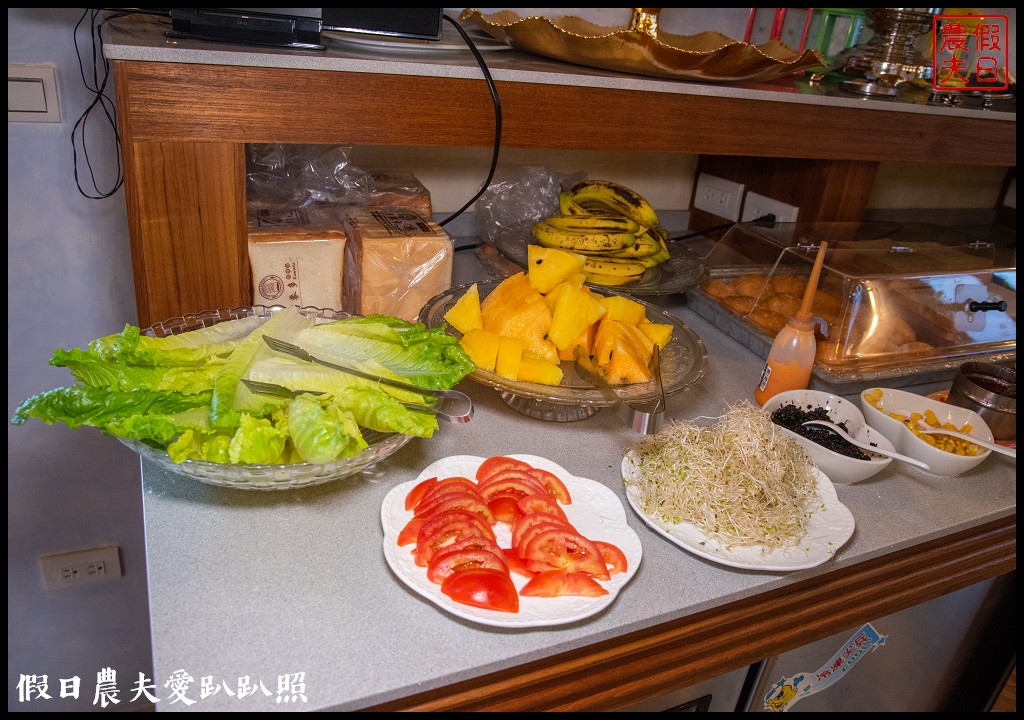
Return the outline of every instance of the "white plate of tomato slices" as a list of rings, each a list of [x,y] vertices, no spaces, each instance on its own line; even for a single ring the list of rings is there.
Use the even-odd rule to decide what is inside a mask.
[[[574,476],[558,464],[539,456],[523,454],[512,454],[498,457],[509,458],[555,476],[562,486],[550,491],[573,529],[588,540],[617,547],[615,567],[608,578],[593,578],[607,594],[591,595],[530,596],[520,594],[531,579],[514,571],[508,573],[518,596],[518,606],[515,611],[499,610],[458,602],[441,590],[441,584],[429,578],[427,567],[417,563],[415,542],[399,545],[399,537],[414,518],[414,510],[406,507],[411,492],[433,479],[464,478],[476,483],[477,473],[486,461],[495,462],[492,458],[467,455],[450,456],[429,464],[415,479],[392,488],[382,502],[381,517],[384,533],[383,548],[386,561],[398,578],[411,589],[444,610],[460,618],[490,626],[510,628],[544,627],[572,623],[592,616],[607,608],[636,573],[642,558],[642,549],[639,537],[629,526],[624,505],[611,489],[593,480]],[[497,520],[490,525],[497,545],[503,549],[512,548],[512,525]]]

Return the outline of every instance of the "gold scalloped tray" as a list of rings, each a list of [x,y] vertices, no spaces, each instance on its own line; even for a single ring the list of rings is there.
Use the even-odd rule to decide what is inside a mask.
[[[515,12],[504,10],[486,16],[477,9],[465,8],[458,18],[479,27],[493,37],[514,47],[557,60],[597,68],[665,78],[710,82],[766,81],[782,78],[802,70],[826,66],[824,59],[817,49],[807,49],[798,54],[783,43],[774,40],[760,45],[751,45],[712,31],[691,35],[678,35],[652,30],[634,30],[624,26],[615,27],[599,26],[575,16],[562,16],[551,19],[539,16],[521,17]]]

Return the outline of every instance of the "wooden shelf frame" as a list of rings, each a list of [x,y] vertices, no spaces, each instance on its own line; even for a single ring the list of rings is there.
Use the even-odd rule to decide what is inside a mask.
[[[247,254],[245,212],[245,144],[252,143],[491,147],[494,133],[494,110],[486,85],[477,79],[285,68],[116,60],[114,66],[139,324],[145,326],[189,311],[251,304],[251,281]],[[802,219],[845,220],[861,218],[879,161],[958,162],[974,165],[1015,166],[1016,121],[836,106],[803,104],[781,101],[551,84],[499,81],[503,146],[515,148],[693,154],[731,157],[756,171],[767,188],[779,174],[805,170],[824,180],[823,184],[788,185],[816,195],[812,204],[805,194],[779,198],[808,209]],[[765,172],[765,159],[786,159],[777,172]],[[957,138],[957,155],[948,153],[950,138]],[[396,103],[397,98],[416,98],[416,102]]]

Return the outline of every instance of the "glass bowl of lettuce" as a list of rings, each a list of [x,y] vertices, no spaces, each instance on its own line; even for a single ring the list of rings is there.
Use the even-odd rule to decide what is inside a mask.
[[[430,438],[438,425],[433,413],[411,411],[403,402],[431,403],[436,401],[272,351],[263,340],[264,334],[299,345],[318,358],[427,389],[449,389],[474,370],[474,365],[456,341],[443,331],[387,315],[354,316],[340,311],[314,308],[252,306],[208,311],[176,317],[144,329],[127,325],[123,332],[93,340],[86,349],[57,350],[49,364],[68,367],[78,384],[39,393],[20,404],[11,422],[19,426],[33,417],[49,424],[60,422],[72,428],[93,427],[114,437],[160,467],[209,484],[249,490],[282,490],[316,485],[357,474],[396,452],[415,437]],[[292,398],[253,393],[240,381],[244,378],[289,388]]]

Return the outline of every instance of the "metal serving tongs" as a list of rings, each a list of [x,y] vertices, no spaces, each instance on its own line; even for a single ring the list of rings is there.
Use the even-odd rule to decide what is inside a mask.
[[[656,385],[656,397],[652,400],[641,403],[632,403],[625,400],[604,380],[594,366],[586,350],[580,346],[577,347],[575,361],[577,370],[582,378],[594,384],[606,399],[610,400],[627,426],[635,432],[650,435],[657,434],[662,428],[666,404],[660,366],[660,347],[655,345],[649,367],[652,373],[652,379]]]
[[[465,409],[459,413],[450,413],[431,406],[414,403],[401,403],[412,410],[434,413],[439,418],[453,424],[469,423],[474,411],[472,400],[465,394],[459,391],[429,389],[382,377],[329,362],[315,357],[299,346],[264,335],[263,339],[272,350],[321,365],[374,382],[420,395],[424,395],[443,400],[452,400],[462,403]],[[254,381],[243,381],[251,389]]]

